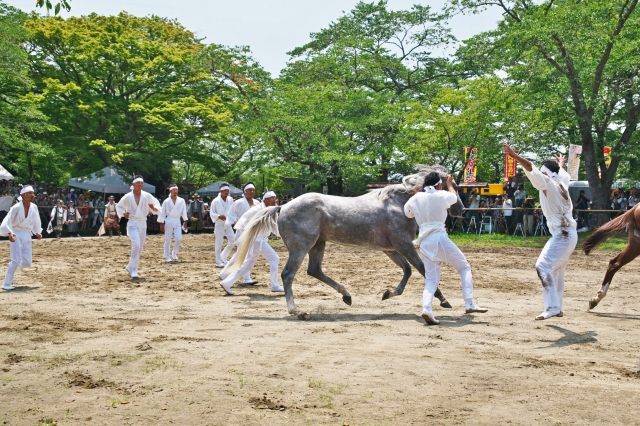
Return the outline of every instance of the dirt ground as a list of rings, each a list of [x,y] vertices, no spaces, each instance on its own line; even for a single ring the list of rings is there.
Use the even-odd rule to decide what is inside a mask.
[[[325,258],[325,273],[345,284],[353,297],[353,306],[347,306],[331,288],[306,275],[304,265],[294,284],[297,306],[313,315],[307,322],[288,315],[283,295],[269,292],[267,262],[260,260],[253,272],[260,286],[235,286],[236,296],[224,296],[214,267],[213,235],[186,235],[178,264],[163,263],[161,236],[149,236],[140,267],[141,280],[132,281],[124,271],[130,248],[128,238],[76,239],[33,241],[34,266],[16,274],[16,291],[0,293],[0,423],[9,425],[66,424],[201,425],[291,424],[375,425],[408,424],[638,424],[640,399],[640,315],[639,260],[625,267],[616,277],[607,297],[592,313],[587,312],[588,300],[596,293],[612,252],[598,252],[588,257],[576,252],[571,258],[567,275],[564,317],[540,322],[532,320],[542,309],[542,299],[534,265],[539,249],[463,249],[473,268],[477,302],[491,310],[485,315],[464,315],[459,279],[452,269],[444,266],[441,287],[454,308],[435,310],[441,326],[426,326],[420,317],[423,281],[415,272],[402,296],[382,302],[384,289],[396,286],[402,272],[383,254],[329,244]],[[0,242],[0,259],[8,260],[9,244]],[[282,266],[287,258],[283,248],[278,248]]]

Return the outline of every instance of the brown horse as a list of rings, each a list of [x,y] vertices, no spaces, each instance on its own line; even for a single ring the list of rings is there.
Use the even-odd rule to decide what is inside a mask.
[[[640,255],[640,203],[624,214],[597,229],[583,244],[583,250],[587,255],[595,248],[606,240],[615,233],[623,232],[628,228],[628,243],[624,250],[615,257],[610,260],[601,288],[596,297],[592,298],[589,303],[589,309],[595,308],[601,300],[605,297],[613,277],[617,271]]]

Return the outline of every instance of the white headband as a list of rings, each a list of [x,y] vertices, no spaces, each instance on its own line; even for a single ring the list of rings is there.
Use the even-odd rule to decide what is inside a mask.
[[[231,188],[227,185],[223,185],[220,187],[220,191],[227,190],[228,190]]]
[[[255,186],[253,184],[249,184],[245,186],[243,190],[243,191],[249,189],[255,189]]]
[[[31,185],[26,185],[28,186],[23,187],[21,191],[20,192],[21,195],[26,193],[29,192],[34,192],[34,191]]]
[[[429,185],[424,188],[425,193],[426,192],[429,191],[434,190],[436,186],[442,183],[442,181],[440,178],[439,181],[432,185]]]
[[[276,196],[275,192],[271,191],[267,191],[263,196],[263,198],[269,198],[274,197]]]
[[[140,182],[144,182],[143,179],[144,178],[139,177],[135,179],[131,182],[134,184]]]
[[[170,191],[174,189],[178,189],[178,186],[177,185],[173,185],[169,187],[169,191]]]
[[[558,177],[558,173],[553,172],[543,165],[540,169],[541,172],[545,173],[550,177],[553,179],[554,179]]]

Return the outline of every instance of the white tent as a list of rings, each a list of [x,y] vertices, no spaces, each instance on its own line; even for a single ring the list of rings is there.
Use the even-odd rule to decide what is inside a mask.
[[[216,196],[219,194],[220,188],[222,181],[218,181],[196,191],[197,194],[201,196]],[[238,197],[243,195],[243,191],[240,189],[230,184],[229,183],[230,191],[230,195],[233,197]]]
[[[114,167],[106,167],[101,170],[93,173],[87,176],[69,179],[68,184],[69,186],[91,191],[103,193],[125,193],[130,192],[131,179],[128,174]],[[155,193],[155,186],[144,182],[143,190],[151,193]]]
[[[4,167],[0,165],[0,180],[11,180],[15,177],[7,171]]]

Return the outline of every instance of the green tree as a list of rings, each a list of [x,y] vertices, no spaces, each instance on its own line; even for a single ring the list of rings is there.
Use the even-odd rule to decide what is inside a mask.
[[[84,174],[114,163],[128,171],[145,174],[153,183],[167,182],[174,159],[216,168],[216,159],[209,154],[216,149],[217,136],[224,131],[233,117],[221,98],[210,90],[210,77],[196,66],[195,58],[204,46],[177,22],[153,16],[141,18],[123,12],[116,16],[105,17],[96,14],[70,19],[32,17],[24,24],[30,35],[28,44],[32,73],[37,88],[34,94],[42,98],[42,109],[61,130],[48,138],[47,143],[70,164],[70,172]]]
[[[23,27],[23,23],[27,16],[18,10],[0,2],[0,163],[21,181],[31,181],[35,179],[45,179],[49,181],[58,176],[60,163],[56,155],[45,143],[39,142],[37,138],[55,129],[38,109],[38,98],[27,96],[33,83],[29,76],[28,57],[22,46],[28,36]]]
[[[513,1],[509,0],[450,0],[450,12],[462,10],[476,12],[487,7],[500,7],[505,13],[496,30],[481,34],[467,41],[459,53],[463,61],[484,72],[501,71],[507,73],[509,81],[521,84],[524,96],[531,100],[529,108],[535,112],[539,109],[544,110],[534,115],[553,126],[547,133],[559,132],[564,145],[574,140],[582,145],[587,178],[594,194],[594,208],[602,209],[607,207],[609,190],[615,179],[619,165],[637,152],[638,146],[637,126],[640,115],[639,69],[638,52],[640,48],[640,16],[637,10],[637,0],[547,0],[541,3],[530,0]],[[612,164],[607,168],[604,162],[603,149],[606,145],[613,148]],[[540,123],[525,121],[522,126],[536,128]]]

